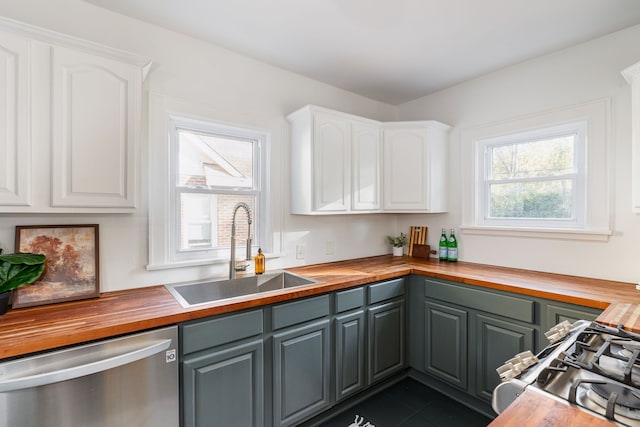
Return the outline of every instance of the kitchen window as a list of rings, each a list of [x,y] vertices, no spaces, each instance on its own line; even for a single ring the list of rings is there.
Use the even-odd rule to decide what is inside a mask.
[[[234,205],[242,201],[250,207],[252,219],[250,229],[254,245],[260,245],[259,239],[262,223],[255,219],[260,218],[262,209],[262,150],[268,135],[254,130],[172,116],[169,127],[171,156],[171,204],[174,212],[171,219],[173,242],[172,247],[177,256],[188,257],[188,253],[199,252],[211,258],[227,257],[230,246],[231,225]],[[239,211],[236,218],[238,240],[246,238],[248,225],[244,211]]]
[[[252,211],[251,235],[254,255],[259,246],[272,257],[279,256],[282,246],[281,222],[277,220],[281,216],[280,190],[269,186],[271,179],[281,180],[280,174],[271,170],[272,134],[278,131],[278,123],[252,114],[241,114],[215,108],[207,104],[187,101],[150,91],[148,113],[148,198],[149,248],[147,270],[169,269],[196,266],[215,266],[213,270],[216,275],[226,268],[230,254],[230,229],[234,206],[238,202],[246,202]],[[244,248],[247,223],[244,210],[239,210],[236,216],[237,248]]]
[[[611,99],[605,98],[576,105],[509,119],[491,124],[481,125],[461,131],[463,149],[461,158],[463,223],[460,228],[464,234],[606,241],[611,234],[609,194]]]
[[[481,185],[477,223],[482,225],[579,228],[583,226],[585,211],[584,207],[585,193],[584,183],[585,169],[585,146],[586,122],[571,123],[496,137],[477,141],[479,154],[478,181]]]

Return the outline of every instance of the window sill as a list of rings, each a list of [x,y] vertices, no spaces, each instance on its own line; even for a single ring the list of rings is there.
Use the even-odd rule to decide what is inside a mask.
[[[609,238],[612,234],[611,230],[585,230],[563,229],[539,228],[527,228],[487,226],[461,226],[460,229],[464,235],[481,235],[490,236],[513,237],[538,238],[545,239],[568,240],[593,241],[607,242]]]
[[[179,268],[217,265],[228,264],[230,260],[227,258],[217,258],[213,259],[204,259],[181,261],[170,262],[159,264],[149,264],[145,267],[147,271],[163,270]],[[281,253],[266,253],[265,255],[266,259],[271,259],[280,258],[286,254]]]

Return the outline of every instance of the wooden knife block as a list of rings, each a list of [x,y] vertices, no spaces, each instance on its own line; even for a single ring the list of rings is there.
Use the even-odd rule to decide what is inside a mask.
[[[427,245],[427,241],[428,227],[424,226],[411,226],[409,230],[409,239],[407,255],[416,257],[422,257],[414,252],[418,246],[424,247],[419,249],[421,255],[426,248],[427,255],[423,257],[428,257],[429,246]]]

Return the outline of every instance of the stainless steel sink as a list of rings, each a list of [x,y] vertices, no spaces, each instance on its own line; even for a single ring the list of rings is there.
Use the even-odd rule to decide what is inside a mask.
[[[319,283],[315,280],[284,271],[277,271],[259,275],[230,279],[224,279],[212,281],[188,283],[170,284],[165,286],[169,291],[183,307],[190,307],[222,300],[272,291]]]

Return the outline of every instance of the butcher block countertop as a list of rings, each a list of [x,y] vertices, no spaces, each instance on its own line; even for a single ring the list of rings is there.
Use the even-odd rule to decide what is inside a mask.
[[[551,398],[547,397],[536,391],[529,390],[525,390],[525,392],[520,396],[501,414],[488,427],[538,427],[543,426],[574,427],[607,427],[616,426],[617,424],[595,416],[589,413],[570,406],[567,404]]]
[[[36,307],[11,310],[0,317],[0,359],[16,356],[177,323],[189,320],[266,305],[412,274],[434,277],[495,289],[603,309],[608,308],[599,319],[610,324],[623,324],[640,329],[640,291],[635,290],[635,284],[601,280],[460,262],[450,263],[427,259],[385,255],[373,257],[293,268],[286,270],[318,280],[322,283],[227,300],[190,308],[183,308],[162,285],[104,293],[98,298]]]

